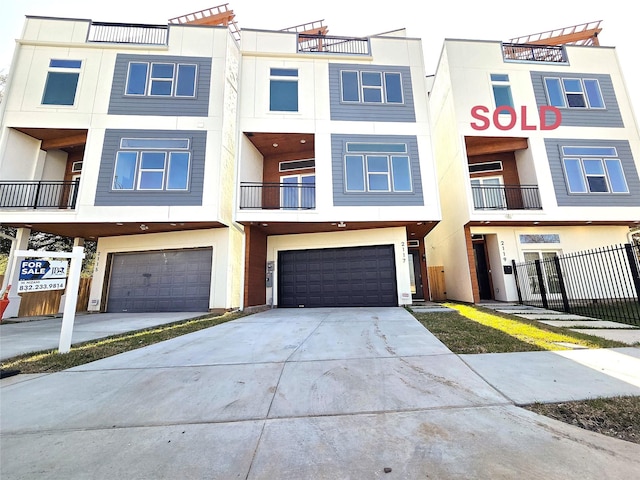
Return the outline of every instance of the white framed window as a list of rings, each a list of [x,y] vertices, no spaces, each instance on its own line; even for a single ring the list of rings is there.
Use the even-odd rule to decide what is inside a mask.
[[[197,65],[186,63],[158,62],[129,62],[125,90],[125,95],[132,96],[172,97],[185,98],[192,98],[196,96],[197,78]]]
[[[281,177],[281,207],[284,209],[315,209],[315,174],[306,174],[304,175],[293,175]]]
[[[188,149],[190,144],[189,139],[135,138],[122,138],[120,142],[120,149],[116,154],[112,190],[128,190],[151,191],[155,190],[178,191],[186,191],[189,187],[191,153]]]
[[[598,79],[561,77],[545,77],[544,82],[548,104],[558,108],[581,109],[606,109]]]
[[[289,112],[298,112],[298,69],[282,68],[270,68],[270,111]]]
[[[506,106],[514,108],[514,106],[508,74],[497,74],[491,73],[490,78],[495,106],[497,108]]]
[[[347,143],[347,153],[345,157],[345,191],[350,192],[412,192],[412,182],[410,158],[406,153],[407,149],[406,144]]]
[[[474,208],[479,209],[505,209],[507,206],[505,191],[502,176],[493,176],[489,177],[481,177],[470,179],[474,204]]]
[[[559,277],[552,259],[562,253],[560,250],[541,250],[537,251],[523,251],[524,261],[527,262],[527,275],[531,293],[536,294],[541,294],[541,289],[536,267],[534,261],[540,261],[543,282],[545,290],[548,294],[561,294]]]
[[[567,188],[569,193],[582,194],[627,194],[629,191],[623,168],[615,147],[597,147],[565,146],[562,149],[562,160]]]
[[[341,90],[341,101],[347,103],[393,104],[404,104],[403,84],[401,72],[367,71],[344,70],[340,72]]]

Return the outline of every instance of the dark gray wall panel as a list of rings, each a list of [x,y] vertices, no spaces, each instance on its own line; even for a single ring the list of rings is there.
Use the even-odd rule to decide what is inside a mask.
[[[141,130],[107,129],[105,135],[95,199],[95,206],[139,206],[201,205],[202,201],[204,170],[204,163],[206,147],[206,131],[187,131],[173,130],[169,131],[151,130]],[[191,161],[189,183],[189,189],[185,191],[149,191],[127,190],[111,190],[116,156],[122,137],[143,138],[190,138]]]
[[[208,113],[211,73],[212,63],[210,58],[196,57],[145,55],[117,54],[108,112],[109,114],[130,115],[179,116],[197,116],[206,117]],[[194,63],[198,65],[197,82],[197,89],[195,98],[158,97],[147,97],[125,96],[125,87],[127,79],[128,65],[130,61],[145,62],[161,61],[175,63]]]
[[[330,103],[331,120],[394,122],[415,122],[415,112],[410,67],[400,66],[366,65],[356,64],[329,64],[329,73]],[[401,73],[403,88],[404,104],[399,105],[393,104],[379,104],[345,103],[341,102],[340,70],[367,71],[396,72]]]
[[[619,128],[624,127],[617,100],[610,75],[604,74],[594,74],[567,72],[540,72],[532,71],[531,76],[536,102],[538,107],[543,106],[548,104],[543,78],[545,77],[568,78],[580,78],[597,79],[600,85],[601,91],[605,105],[605,109],[561,108],[562,118],[562,126],[608,127],[615,128]],[[555,120],[551,114],[547,114],[547,123],[552,124]]]
[[[332,134],[332,173],[334,206],[420,206],[424,205],[419,156],[417,142],[417,138],[413,136],[398,136],[384,135],[380,136]],[[344,158],[347,142],[398,143],[407,143],[408,153],[410,157],[413,192],[378,192],[374,193],[368,192],[346,192],[344,165]]]
[[[640,206],[640,181],[628,141],[617,140],[569,139],[545,139],[545,145],[558,206]],[[615,147],[622,165],[628,188],[630,193],[626,194],[596,193],[587,193],[583,194],[569,193],[568,187],[566,183],[562,160],[561,146],[592,146]]]

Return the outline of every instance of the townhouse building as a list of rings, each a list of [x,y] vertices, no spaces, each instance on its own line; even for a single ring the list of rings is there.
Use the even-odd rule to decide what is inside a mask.
[[[430,95],[431,122],[443,219],[428,236],[427,260],[430,265],[444,265],[447,298],[468,302],[484,300],[518,301],[513,263],[548,258],[556,255],[629,242],[629,228],[640,222],[640,138],[615,49],[598,45],[599,22],[521,38],[510,42],[445,39]],[[558,285],[553,272],[544,272],[547,293],[558,293]],[[536,271],[529,271],[531,284],[535,286]]]
[[[421,42],[399,31],[365,38],[332,37],[314,24],[281,31],[236,30],[232,11],[222,6],[159,25],[116,24],[80,19],[27,17],[13,60],[0,125],[0,224],[17,227],[17,248],[26,249],[31,230],[98,242],[89,303],[89,311],[128,312],[225,310],[260,305],[294,307],[409,304],[415,299],[428,299],[424,238],[441,218],[430,134],[426,83]],[[6,317],[15,315],[20,301],[14,290]]]

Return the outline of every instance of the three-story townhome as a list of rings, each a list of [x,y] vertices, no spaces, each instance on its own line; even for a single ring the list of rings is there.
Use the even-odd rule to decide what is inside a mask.
[[[598,24],[585,24],[566,30],[570,35],[529,37],[508,44],[495,41],[445,40],[430,96],[430,109],[444,220],[428,236],[427,259],[430,264],[444,266],[448,298],[469,302],[484,300],[518,301],[518,295],[512,263],[548,258],[556,255],[628,242],[629,228],[640,222],[640,141],[638,131],[614,48],[599,46],[596,39]],[[553,295],[558,287],[552,272],[543,272],[546,290]],[[536,272],[530,271],[531,281],[535,283]]]
[[[238,40],[227,26],[113,24],[77,19],[28,17],[16,48],[5,99],[0,134],[0,223],[18,228],[17,248],[26,248],[31,230],[97,241],[97,254],[89,303],[90,311],[128,312],[222,310],[239,307],[241,300],[239,284],[242,268],[242,229],[233,222],[236,166],[236,110],[240,54]],[[18,312],[20,296],[11,297],[9,316]],[[222,10],[215,15],[229,16]]]
[[[240,95],[237,220],[245,229],[245,302],[246,306],[267,304],[283,307],[354,306],[385,306],[409,304],[415,299],[429,299],[423,239],[440,218],[428,118],[423,54],[420,40],[406,37],[403,30],[366,38],[332,37],[320,23],[303,25],[283,31],[242,30],[242,58]]]

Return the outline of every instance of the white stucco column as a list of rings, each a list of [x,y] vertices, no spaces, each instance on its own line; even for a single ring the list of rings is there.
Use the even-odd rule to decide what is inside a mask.
[[[18,316],[21,298],[18,294],[19,264],[21,258],[15,255],[16,250],[27,250],[31,231],[31,228],[18,228],[16,234],[16,239],[13,244],[8,261],[5,284],[12,286],[8,298],[10,302],[1,318],[10,318]]]

